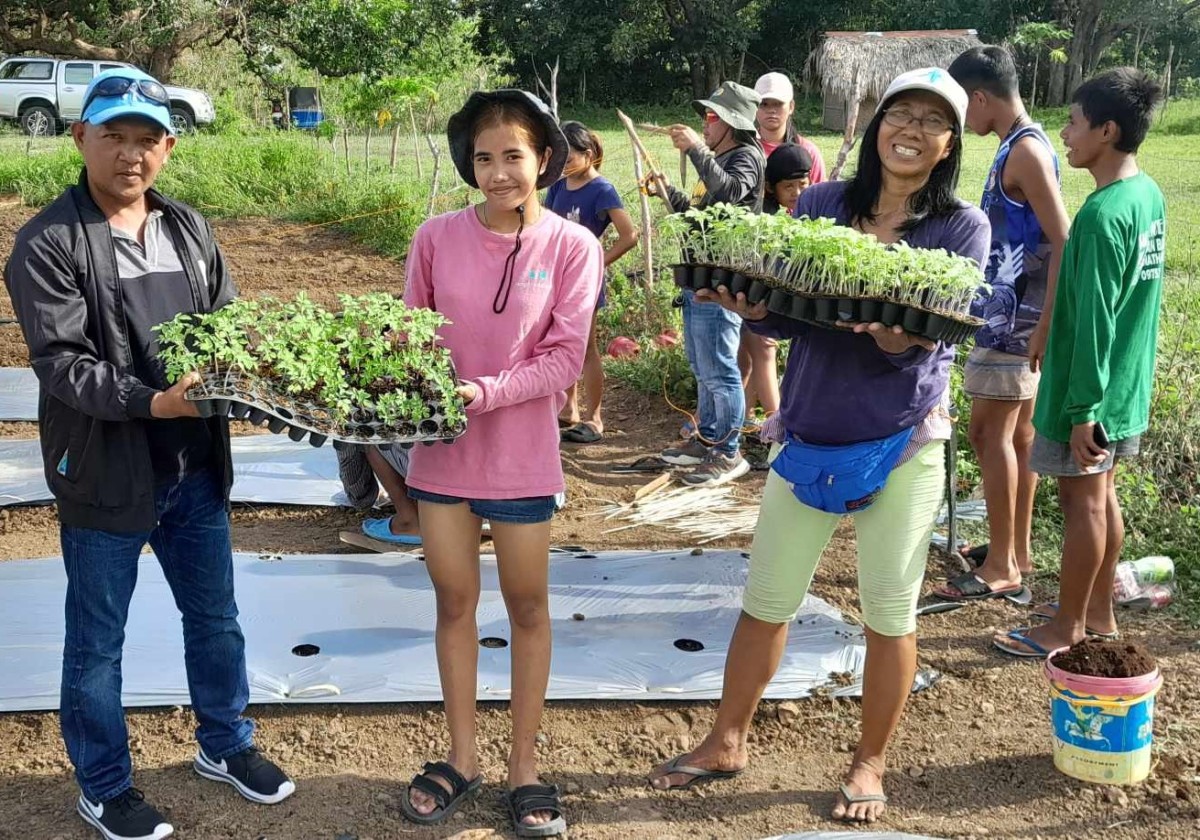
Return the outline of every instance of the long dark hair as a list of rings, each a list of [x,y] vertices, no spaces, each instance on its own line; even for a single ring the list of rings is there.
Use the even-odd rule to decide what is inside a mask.
[[[952,146],[949,155],[935,165],[926,184],[908,199],[909,216],[898,228],[899,233],[908,233],[929,218],[951,214],[960,207],[956,192],[961,166],[962,148],[961,133],[957,125],[952,122],[953,129]],[[852,224],[875,221],[875,206],[882,189],[882,163],[878,150],[878,137],[885,110],[897,97],[893,97],[880,108],[869,124],[860,143],[857,169],[846,190],[846,200]]]
[[[568,121],[562,123],[560,127],[571,149],[581,154],[591,153],[592,157],[592,166],[599,172],[604,160],[604,152],[601,137],[578,121]]]

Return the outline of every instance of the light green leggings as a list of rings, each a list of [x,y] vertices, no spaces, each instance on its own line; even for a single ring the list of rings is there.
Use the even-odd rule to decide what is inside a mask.
[[[923,578],[932,530],[944,493],[944,443],[938,440],[923,447],[913,458],[893,471],[877,500],[868,509],[852,515],[856,534],[860,602],[866,626],[882,636],[902,636],[916,631],[915,609]],[[744,595],[743,610],[752,617],[767,623],[782,624],[792,622],[809,588],[819,559],[842,518],[801,504],[783,479],[772,470],[767,479],[751,552],[749,575]]]

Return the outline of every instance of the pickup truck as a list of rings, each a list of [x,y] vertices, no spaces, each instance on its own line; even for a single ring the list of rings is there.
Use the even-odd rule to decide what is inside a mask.
[[[81,117],[82,100],[92,77],[105,70],[133,66],[119,62],[37,57],[14,57],[0,62],[0,120],[17,120],[26,134],[54,134]],[[171,100],[171,116],[177,132],[183,132],[215,121],[215,110],[211,100],[203,91],[165,85]]]

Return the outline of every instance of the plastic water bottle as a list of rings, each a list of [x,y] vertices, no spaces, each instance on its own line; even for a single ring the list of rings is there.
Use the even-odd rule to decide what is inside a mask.
[[[1118,564],[1114,582],[1114,599],[1117,603],[1129,605],[1146,600],[1159,603],[1152,603],[1151,608],[1156,608],[1170,603],[1173,598],[1173,587],[1169,585],[1174,579],[1174,565],[1170,558],[1163,556],[1152,556],[1133,561],[1125,561]]]

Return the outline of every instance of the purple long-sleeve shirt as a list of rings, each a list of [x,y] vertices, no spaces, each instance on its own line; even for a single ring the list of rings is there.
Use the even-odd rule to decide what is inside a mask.
[[[931,351],[916,346],[898,355],[884,353],[869,335],[816,327],[773,313],[761,321],[745,323],[757,334],[793,340],[781,389],[781,419],[787,431],[811,443],[838,445],[879,439],[920,423],[937,405],[947,389],[954,350],[941,342]],[[963,202],[951,215],[929,218],[902,238],[912,247],[939,248],[971,258],[983,266],[990,243],[990,227],[986,216],[977,208]],[[832,218],[840,225],[850,225],[849,212],[845,199],[847,181],[817,184],[802,192],[795,215]]]

